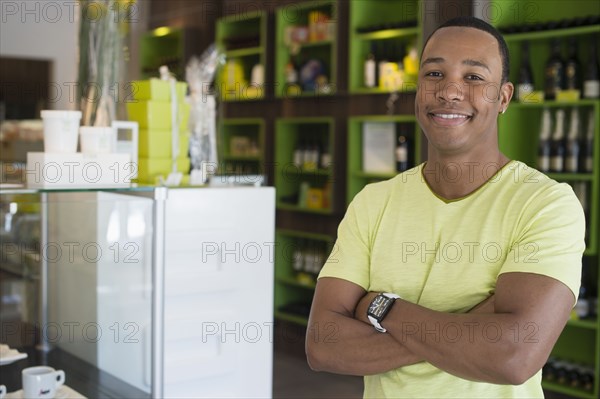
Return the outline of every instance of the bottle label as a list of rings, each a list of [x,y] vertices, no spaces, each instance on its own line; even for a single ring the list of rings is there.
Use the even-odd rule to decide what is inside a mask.
[[[564,170],[563,157],[559,156],[555,156],[551,157],[551,170],[554,172],[561,172]]]
[[[550,160],[548,156],[540,156],[538,160],[538,167],[540,171],[544,172],[548,172],[550,168]]]
[[[532,93],[534,89],[532,84],[528,83],[524,83],[526,84],[519,84],[517,90],[517,94],[518,100],[522,102],[523,101],[527,100],[527,96]]]
[[[576,173],[578,170],[578,160],[576,156],[569,156],[566,158],[565,165],[565,170],[568,172],[572,173]]]
[[[584,82],[584,98],[599,98],[600,96],[600,81],[598,80],[589,80]]]
[[[374,60],[368,60],[365,62],[364,69],[364,81],[365,87],[369,88],[373,88],[377,85],[376,78],[376,64]]]
[[[585,166],[586,170],[584,171],[591,173],[593,172],[593,158],[591,157],[586,157]]]
[[[304,162],[303,159],[303,151],[300,149],[296,149],[294,153],[294,158],[293,162],[296,167],[301,168],[302,168]]]
[[[404,147],[398,147],[396,150],[396,158],[397,162],[406,162],[408,159],[408,152],[406,148]]]

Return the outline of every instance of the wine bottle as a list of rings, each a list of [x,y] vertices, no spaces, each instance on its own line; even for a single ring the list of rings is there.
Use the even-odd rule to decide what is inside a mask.
[[[368,88],[372,88],[376,87],[377,83],[377,75],[376,71],[377,67],[377,61],[376,61],[374,45],[375,44],[371,43],[371,48],[365,60],[364,65],[364,86]]]
[[[293,159],[293,165],[299,169],[303,169],[302,168],[304,164],[305,150],[305,144],[303,141],[299,141],[296,146],[294,150]]]
[[[525,101],[527,97],[530,93],[534,91],[534,85],[533,76],[529,59],[529,44],[527,41],[523,41],[521,49],[522,51],[522,55],[519,73],[519,81],[517,87],[517,95],[518,101]]]
[[[539,137],[538,154],[538,161],[537,166],[540,171],[545,172],[550,172],[550,155],[551,121],[551,114],[549,108],[544,108],[542,118],[540,133]]]
[[[381,51],[378,59],[377,70],[378,86],[382,89],[384,86],[383,77],[385,74],[385,67],[389,60],[389,48],[388,43],[384,42],[381,47]]]
[[[588,60],[586,66],[584,78],[583,89],[583,97],[593,99],[600,98],[600,68],[598,63],[597,54],[597,45],[595,40],[591,39],[590,42],[590,51]]]
[[[583,158],[583,171],[587,173],[592,173],[594,165],[594,143],[595,121],[595,114],[593,110],[590,110],[588,118],[587,129],[585,140],[585,148]]]
[[[565,153],[564,138],[565,140],[564,131],[565,111],[562,109],[558,109],[556,113],[555,129],[552,137],[551,144],[550,165],[550,169],[552,172],[559,173],[564,171],[564,157]]]
[[[569,52],[569,56],[566,62],[565,69],[565,88],[568,90],[579,90],[581,86],[580,87],[581,71],[581,66],[579,61],[577,57],[577,42],[574,37],[571,37],[568,42]]]
[[[564,63],[561,57],[560,50],[560,42],[556,39],[551,40],[551,55],[546,63],[545,72],[546,81],[545,82],[545,98],[549,100],[555,100],[557,91],[564,89]]]
[[[577,107],[573,107],[571,112],[569,133],[568,131],[566,146],[565,171],[572,173],[577,173],[579,170],[580,148],[581,148],[580,141],[580,134],[579,113]]]
[[[292,267],[294,271],[299,272],[303,270],[305,260],[304,259],[304,241],[300,238],[294,245]]]
[[[408,142],[408,138],[401,128],[398,138],[398,141],[395,152],[396,158],[396,172],[405,172],[408,168],[408,151],[409,151],[408,147],[409,143]]]

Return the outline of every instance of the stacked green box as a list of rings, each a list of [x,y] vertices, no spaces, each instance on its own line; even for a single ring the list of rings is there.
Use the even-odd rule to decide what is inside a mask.
[[[136,81],[133,85],[133,101],[127,104],[129,119],[139,123],[138,162],[138,182],[155,184],[161,177],[165,179],[172,170],[172,118],[171,90],[169,82],[157,79],[151,79],[144,81]],[[189,104],[184,101],[187,85],[183,82],[177,82],[176,87],[178,110],[179,132],[179,153],[177,159],[177,171],[185,174],[189,173],[190,161],[188,156],[189,142],[189,130],[188,126],[190,110]]]

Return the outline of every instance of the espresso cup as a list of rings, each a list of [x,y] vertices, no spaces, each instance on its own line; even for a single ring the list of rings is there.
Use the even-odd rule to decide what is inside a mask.
[[[37,366],[23,369],[22,374],[23,395],[25,399],[36,398],[54,398],[59,387],[65,383],[65,373],[61,370],[55,370],[54,368],[47,366]]]
[[[0,385],[0,399],[2,399],[6,396],[7,390],[6,386],[4,385]]]

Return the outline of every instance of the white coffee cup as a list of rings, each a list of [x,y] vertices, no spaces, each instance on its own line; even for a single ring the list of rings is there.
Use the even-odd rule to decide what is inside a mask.
[[[54,153],[75,153],[77,150],[78,134],[82,112],[78,111],[54,110],[42,110],[41,115],[43,120],[44,142],[44,151]]]
[[[0,385],[0,399],[2,399],[6,396],[7,390],[6,386],[4,385]]]
[[[95,155],[115,152],[117,137],[117,131],[112,127],[84,126],[79,127],[81,152],[85,154]]]
[[[54,398],[56,395],[57,389],[65,383],[65,374],[63,370],[55,370],[54,368],[47,366],[36,366],[23,369],[22,372],[22,381],[24,398]]]

